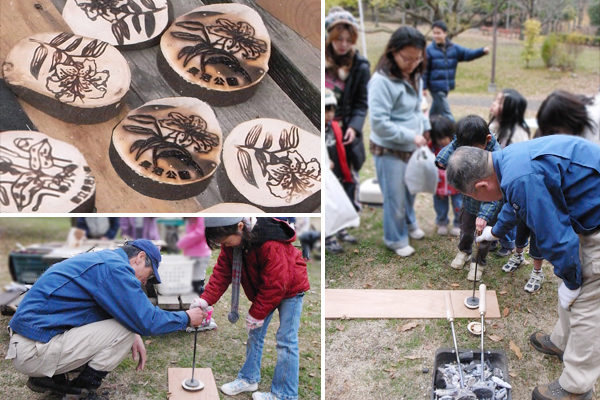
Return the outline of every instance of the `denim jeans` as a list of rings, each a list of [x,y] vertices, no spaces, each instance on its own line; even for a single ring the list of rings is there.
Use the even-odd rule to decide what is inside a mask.
[[[282,300],[277,308],[279,311],[280,325],[276,335],[277,360],[272,380],[271,391],[277,398],[285,400],[298,400],[299,370],[298,330],[300,323],[304,293],[294,297]],[[248,338],[246,350],[246,360],[237,377],[252,383],[260,383],[261,376],[260,372],[263,346],[268,326],[274,314],[274,310],[265,319],[262,327],[250,331]]]
[[[536,238],[534,232],[530,230],[527,226],[523,221],[519,220],[516,229],[516,238],[515,243],[517,248],[525,248],[529,243],[530,247],[529,252],[530,256],[534,259],[543,259],[539,250],[537,246]]]
[[[418,228],[414,208],[414,204],[415,196],[411,195],[406,186],[404,180],[407,163],[392,155],[387,154],[380,156],[373,156],[375,163],[377,177],[383,196],[383,216],[384,242],[387,247],[393,250],[405,247],[409,245],[409,240],[408,231]]]
[[[449,119],[453,122],[455,120],[451,112],[450,107],[448,103],[447,98],[448,93],[441,91],[436,92],[430,92],[432,99],[432,104],[430,108],[429,116],[440,115]]]
[[[448,215],[449,213],[449,202],[453,203],[452,204],[454,215],[454,220],[453,225],[456,227],[460,227],[460,211],[462,208],[462,194],[459,193],[454,195],[442,196],[435,194],[433,198],[434,209],[436,213],[436,225],[440,226],[444,226],[448,225],[449,221]]]

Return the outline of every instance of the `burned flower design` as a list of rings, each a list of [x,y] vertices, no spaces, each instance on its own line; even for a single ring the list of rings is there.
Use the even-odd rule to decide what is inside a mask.
[[[110,22],[116,21],[119,10],[122,7],[127,6],[129,0],[76,0],[76,4],[86,13],[87,17],[93,21],[95,21],[98,16]]]
[[[86,99],[93,99],[102,98],[106,93],[106,85],[109,75],[108,71],[97,71],[95,60],[85,58],[82,62],[76,60],[71,64],[64,64],[60,63],[55,66],[54,73],[48,77],[46,85],[47,89],[54,93],[56,98],[62,102],[71,103],[78,99],[83,102]]]
[[[200,153],[208,153],[219,144],[219,138],[215,133],[206,132],[207,125],[206,121],[197,115],[186,116],[177,112],[172,112],[168,114],[169,118],[159,120],[160,126],[172,130],[172,132],[164,138],[170,139],[174,142],[186,147],[193,145],[193,150]]]
[[[267,132],[260,146],[257,144],[262,136],[262,125],[255,125],[249,132],[243,145],[238,146],[237,158],[243,176],[249,184],[259,187],[254,174],[250,152],[254,152],[254,157],[260,167],[262,175],[267,181],[267,187],[273,196],[284,199],[288,203],[293,202],[296,197],[301,197],[310,192],[313,187],[321,180],[321,174],[320,163],[316,158],[312,158],[307,162],[297,149],[299,145],[299,132],[297,127],[293,126],[289,130],[283,129],[279,139],[279,149],[271,149],[273,145],[273,136]]]
[[[251,25],[246,22],[242,21],[235,23],[227,19],[221,18],[216,20],[216,24],[208,27],[209,32],[220,38],[214,44],[221,45],[223,49],[235,53],[242,51],[242,57],[246,59],[253,60],[259,57],[261,53],[265,53],[267,49],[267,45],[265,41],[255,38],[255,30]]]

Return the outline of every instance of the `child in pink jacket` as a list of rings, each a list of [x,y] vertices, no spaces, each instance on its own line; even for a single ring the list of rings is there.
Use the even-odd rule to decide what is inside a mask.
[[[195,217],[191,218],[186,218],[186,234],[178,241],[177,246],[182,250],[184,255],[194,260],[192,280],[193,291],[199,295],[203,293],[207,266],[211,255],[211,251],[206,241],[205,232],[204,218],[200,217]]]

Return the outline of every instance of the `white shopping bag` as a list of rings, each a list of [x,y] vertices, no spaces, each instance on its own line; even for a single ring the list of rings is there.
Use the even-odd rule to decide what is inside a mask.
[[[438,180],[438,169],[435,164],[435,156],[427,146],[422,146],[413,152],[408,162],[405,174],[405,182],[410,193],[414,195],[421,192],[431,193],[435,193]]]
[[[325,233],[326,237],[333,235],[342,229],[350,227],[358,227],[360,224],[360,218],[354,207],[334,173],[328,168],[324,168],[326,190],[325,191]]]

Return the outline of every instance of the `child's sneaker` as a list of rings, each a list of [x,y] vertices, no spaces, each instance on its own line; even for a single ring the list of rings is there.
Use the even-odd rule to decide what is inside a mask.
[[[530,293],[533,293],[541,289],[541,286],[545,279],[545,278],[544,274],[542,270],[537,271],[533,269],[530,275],[529,281],[525,284],[524,290]]]
[[[337,238],[342,241],[345,242],[349,243],[354,244],[358,243],[358,241],[355,237],[348,233],[348,232],[345,228],[337,233]]]
[[[514,250],[515,249],[511,249],[502,247],[496,251],[495,254],[496,256],[501,257],[505,257],[512,254]]]
[[[333,236],[326,238],[325,243],[326,252],[334,254],[339,254],[344,252],[343,248],[339,243],[334,236]]]
[[[416,228],[409,230],[409,237],[413,239],[418,240],[423,239],[425,235],[424,231],[417,227],[418,228]]]
[[[254,394],[253,392],[252,399],[255,400],[278,400],[280,399],[273,394],[274,393],[266,392],[255,392]]]
[[[459,270],[463,269],[466,264],[470,261],[471,257],[471,255],[461,251],[460,250],[454,259],[450,264],[451,268]]]
[[[445,226],[438,226],[437,230],[437,234],[440,235],[447,235],[448,233],[448,228]]]
[[[232,396],[236,395],[243,392],[254,391],[258,390],[258,383],[250,383],[243,379],[238,378],[233,381],[225,384],[221,386],[221,390],[224,394]]]
[[[450,229],[450,235],[457,237],[459,237],[461,232],[460,228],[456,226],[455,226]]]
[[[524,258],[523,253],[517,253],[515,252],[509,259],[507,263],[502,267],[502,270],[507,273],[515,271],[524,261]]]
[[[402,248],[395,249],[394,252],[398,255],[402,257],[407,257],[411,255],[415,252],[415,249],[409,245],[406,246]]]
[[[468,272],[467,280],[472,281],[480,281],[483,271],[484,266],[480,264],[477,265],[477,275],[475,275],[476,264],[475,262],[471,262],[470,267],[469,274]]]

